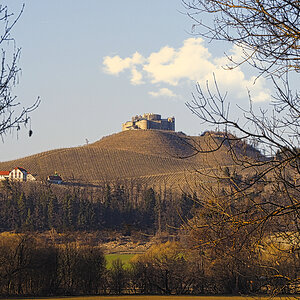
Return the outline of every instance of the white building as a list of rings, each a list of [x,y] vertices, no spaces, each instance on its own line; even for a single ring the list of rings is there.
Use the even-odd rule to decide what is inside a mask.
[[[34,176],[28,172],[23,168],[19,167],[15,167],[13,170],[9,171],[0,171],[0,180],[4,180],[6,179],[20,181],[24,182],[29,181],[35,180]]]

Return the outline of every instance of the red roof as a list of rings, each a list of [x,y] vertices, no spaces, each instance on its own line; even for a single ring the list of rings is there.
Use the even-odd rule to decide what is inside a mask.
[[[0,171],[0,175],[9,175],[10,171]]]
[[[24,168],[20,167],[16,167],[14,168],[15,170],[18,169],[23,172],[27,172]]]
[[[9,176],[7,175],[9,175],[11,171],[0,171],[0,175],[4,176],[3,175]],[[19,170],[24,173],[25,172],[29,173],[26,171],[27,170],[21,167],[15,167],[14,170],[20,169]]]

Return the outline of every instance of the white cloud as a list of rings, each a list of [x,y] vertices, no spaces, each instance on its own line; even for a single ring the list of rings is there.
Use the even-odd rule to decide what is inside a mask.
[[[112,57],[107,56],[103,58],[104,71],[109,74],[115,75],[119,75],[118,74],[126,69],[128,69],[132,68],[136,65],[143,64],[144,60],[145,60],[143,56],[137,52],[136,52],[131,56],[133,57],[128,57],[124,59],[120,58],[121,57],[117,55]]]
[[[189,82],[198,82],[202,85],[205,85],[207,81],[211,84],[214,82],[213,73],[221,90],[230,92],[231,96],[238,98],[243,98],[247,97],[247,88],[251,93],[252,101],[264,101],[270,99],[270,92],[266,87],[266,81],[262,78],[257,79],[254,86],[255,78],[247,76],[239,67],[229,70],[225,68],[231,64],[226,55],[219,57],[213,57],[209,50],[204,46],[202,38],[190,38],[184,41],[182,47],[176,49],[169,46],[165,46],[156,52],[152,52],[148,57],[143,57],[140,53],[136,52],[130,57],[122,58],[118,55],[111,57],[107,56],[103,58],[104,71],[112,75],[116,75],[125,70],[129,70],[130,78],[130,82],[135,85],[146,83],[157,85],[161,85],[176,86],[180,83]],[[241,60],[243,54],[240,48],[235,46],[228,52],[228,56],[235,60]],[[164,87],[157,92],[148,93],[155,97],[162,96],[174,97],[176,95],[169,89]]]
[[[213,64],[208,59],[212,56],[202,44],[204,40],[200,39],[191,38],[184,41],[184,45],[176,51],[175,49],[171,49],[167,47],[162,48],[159,52],[153,53],[149,56],[146,63],[143,68],[149,75],[152,83],[164,82],[176,86],[180,80],[186,79],[195,81],[204,75],[213,71]]]
[[[137,71],[137,70],[134,66],[131,70],[131,78],[130,80],[132,84],[137,85],[144,83],[143,78],[143,76],[141,72]]]
[[[162,88],[160,89],[156,92],[152,91],[149,92],[150,95],[154,97],[159,97],[163,96],[166,97],[170,97],[174,98],[178,96],[177,95],[173,93],[170,89],[166,88]]]
[[[261,77],[257,79],[255,78],[257,77],[251,77],[248,81],[247,88],[249,89],[250,93],[251,99],[256,102],[261,102],[270,100],[270,94],[271,94],[270,90],[266,88],[266,81],[265,79]],[[255,85],[254,83],[255,81]]]

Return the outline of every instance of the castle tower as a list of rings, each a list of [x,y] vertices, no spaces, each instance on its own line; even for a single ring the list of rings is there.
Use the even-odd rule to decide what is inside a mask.
[[[162,119],[160,114],[147,113],[143,113],[145,114],[138,116],[139,115],[133,116],[131,121],[128,121],[122,124],[122,131],[131,130],[144,130],[148,129],[157,130],[164,130],[175,131],[175,119],[174,117],[170,117],[166,119]]]

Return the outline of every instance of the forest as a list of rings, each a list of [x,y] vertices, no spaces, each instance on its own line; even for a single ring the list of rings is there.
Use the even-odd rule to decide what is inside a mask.
[[[244,176],[225,168],[222,185],[206,186],[199,184],[198,189],[191,194],[174,192],[166,187],[157,190],[135,182],[107,184],[97,188],[52,185],[37,183],[24,183],[2,180],[0,194],[1,199],[0,272],[0,295],[5,296],[26,296],[119,294],[194,294],[198,295],[219,294],[239,295],[260,294],[290,294],[298,292],[297,277],[299,266],[299,252],[297,246],[298,235],[293,233],[294,224],[285,216],[265,222],[263,230],[258,230],[257,223],[252,221],[262,219],[267,212],[272,213],[274,208],[271,203],[276,199],[276,205],[286,206],[287,200],[276,191],[270,191],[266,178],[256,182],[255,189],[250,189],[252,180],[258,180],[253,176]],[[108,269],[101,243],[106,239],[114,239],[117,232],[124,236],[135,238],[139,234],[157,239],[146,252],[135,255],[126,267],[121,259],[114,260]],[[54,240],[46,240],[41,237],[43,232],[50,231],[67,235],[78,231],[83,236],[90,232],[100,232],[104,238],[96,243],[80,243],[75,240],[68,240],[58,243]],[[232,191],[248,187],[247,195],[238,193],[234,197]],[[253,208],[253,202],[259,203],[265,210],[261,211]],[[216,202],[216,189],[221,196]],[[103,232],[112,232],[108,237]]]
[[[15,231],[19,232],[32,231],[45,231],[53,228],[58,231],[90,231],[108,229],[121,231],[129,235],[131,230],[144,231],[150,234],[154,234],[158,231],[172,231],[180,226],[183,220],[190,215],[190,211],[195,205],[196,194],[192,196],[188,194],[175,192],[165,187],[158,192],[144,184],[128,182],[111,184],[104,184],[98,188],[59,186],[36,183],[24,183],[8,181],[2,181],[0,192],[0,225],[1,231]]]

